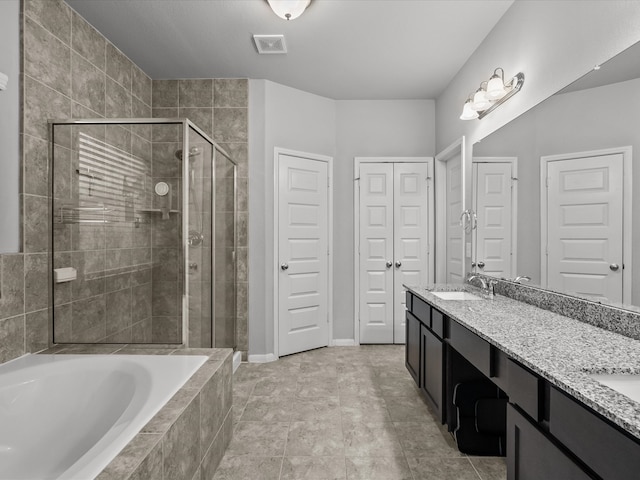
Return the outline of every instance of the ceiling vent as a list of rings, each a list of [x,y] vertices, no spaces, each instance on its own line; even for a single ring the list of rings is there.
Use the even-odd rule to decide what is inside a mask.
[[[253,35],[253,37],[257,50],[259,54],[286,54],[287,52],[285,40],[284,35]]]

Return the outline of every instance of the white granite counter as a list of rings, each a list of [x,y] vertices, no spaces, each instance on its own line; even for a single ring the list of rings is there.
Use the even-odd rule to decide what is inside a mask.
[[[423,287],[406,287],[413,293],[543,377],[551,383],[592,408],[640,440],[640,404],[590,378],[587,373],[627,373],[640,374],[640,341],[629,338],[582,322],[502,296],[497,295],[491,300],[487,299],[472,301],[442,300],[429,292],[433,291],[464,290],[481,295],[480,290],[468,285],[446,285],[439,284]]]

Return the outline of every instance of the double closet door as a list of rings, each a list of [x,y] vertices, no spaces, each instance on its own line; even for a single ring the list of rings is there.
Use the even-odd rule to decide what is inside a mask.
[[[429,260],[429,242],[428,185],[432,163],[359,163],[359,230],[358,245],[359,281],[358,302],[360,343],[405,343],[405,291],[402,285],[424,285],[428,282]]]

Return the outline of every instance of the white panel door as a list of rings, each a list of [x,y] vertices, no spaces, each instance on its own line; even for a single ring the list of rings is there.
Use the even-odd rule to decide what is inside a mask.
[[[512,274],[511,262],[512,255],[512,163],[473,163],[474,173],[475,210],[477,214],[477,223],[474,260],[475,266],[475,271],[499,278],[509,278]]]
[[[462,283],[463,261],[463,240],[464,242],[463,230],[460,224],[460,217],[463,210],[462,203],[462,163],[460,154],[446,161],[446,247],[446,283]]]
[[[547,206],[547,234],[548,238],[547,253],[547,287],[554,290],[607,298],[612,301],[622,302],[623,175],[623,154],[607,155],[548,162]]]
[[[279,246],[279,287],[278,324],[279,356],[285,355],[329,345],[328,309],[328,170],[326,162],[279,154]]]
[[[428,230],[428,198],[427,191],[428,163],[395,163],[394,168],[394,318],[394,343],[405,343],[405,310],[406,296],[403,284],[416,286],[427,284],[428,242],[427,236]]]
[[[394,212],[393,203],[393,163],[364,163],[360,165],[359,236],[359,277],[360,285],[359,300],[360,322],[360,343],[393,343],[394,321],[393,290],[394,286],[393,269]]]

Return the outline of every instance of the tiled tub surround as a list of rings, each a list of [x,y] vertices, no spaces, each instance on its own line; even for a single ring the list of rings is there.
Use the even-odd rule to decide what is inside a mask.
[[[640,440],[640,405],[629,398],[602,385],[589,377],[588,373],[627,373],[640,374],[640,345],[638,341],[568,317],[499,295],[492,300],[468,301],[443,300],[433,295],[432,291],[465,290],[481,295],[479,290],[471,286],[435,284],[423,287],[408,287],[410,291],[436,307],[444,313],[564,391],[621,427]]]
[[[182,349],[113,345],[97,345],[70,345],[54,347],[42,353],[70,354],[177,355],[207,355],[208,359],[169,401],[107,466],[96,478],[100,480],[156,480],[160,479],[183,480],[211,480],[232,436],[232,349]]]
[[[182,355],[27,355],[0,366],[0,389],[3,393],[3,407],[0,411],[0,443],[5,446],[0,464],[0,478],[55,478],[59,480],[79,478],[95,478],[193,374],[208,360],[208,356]],[[62,431],[66,432],[53,443],[49,440]]]

